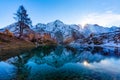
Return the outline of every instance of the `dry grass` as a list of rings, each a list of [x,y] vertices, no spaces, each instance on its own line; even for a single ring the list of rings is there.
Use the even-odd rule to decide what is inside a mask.
[[[31,42],[26,41],[18,39],[14,37],[6,36],[8,35],[2,34],[0,32],[0,55],[2,51],[7,51],[13,49],[19,49],[23,48],[36,47],[34,46],[36,45]]]

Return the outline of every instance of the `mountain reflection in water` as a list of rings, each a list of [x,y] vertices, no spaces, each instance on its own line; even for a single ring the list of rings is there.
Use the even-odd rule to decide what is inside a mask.
[[[10,54],[7,54],[5,58],[0,58],[1,62],[0,63],[0,80],[12,80],[10,79],[17,80],[120,80],[120,48],[114,47],[84,47],[76,48],[59,46],[55,47],[46,46],[44,47],[40,47],[30,50],[31,51],[20,52],[20,54],[13,56],[12,54],[11,58],[7,59],[6,58],[8,58],[7,56],[10,56]]]

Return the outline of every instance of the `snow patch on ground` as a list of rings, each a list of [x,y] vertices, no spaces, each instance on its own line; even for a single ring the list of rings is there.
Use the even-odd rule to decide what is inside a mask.
[[[116,43],[111,42],[103,44],[103,46],[107,46],[114,47],[120,47],[120,43]]]

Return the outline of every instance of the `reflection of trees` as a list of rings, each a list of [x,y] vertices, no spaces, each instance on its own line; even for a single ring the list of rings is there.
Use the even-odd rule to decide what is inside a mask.
[[[87,51],[91,51],[92,54],[101,54],[102,56],[106,56],[106,57],[120,57],[120,48],[119,47],[99,47],[99,46],[98,47],[94,47],[94,49],[91,48],[89,48],[89,50],[88,49],[86,49]],[[91,50],[90,49],[91,49]]]
[[[118,56],[120,56],[120,48],[116,47],[115,48],[114,53]]]
[[[38,47],[32,50],[31,52],[38,57],[41,57],[39,58],[44,57],[50,54],[50,52],[54,51],[55,50],[55,46],[42,46],[44,47],[40,46],[42,47]]]
[[[29,53],[27,53],[27,55],[21,55],[16,56],[17,59],[18,60],[12,63],[13,64],[17,67],[17,71],[16,76],[17,74],[16,79],[19,80],[26,80],[30,72],[30,67],[29,67],[25,65],[28,61],[30,57],[33,57],[29,55],[29,57],[28,54],[31,54]]]
[[[103,52],[103,48],[101,47],[93,47],[95,48],[91,51],[93,54],[97,53],[101,53],[102,50]]]
[[[106,48],[108,47],[104,48],[103,48],[102,52],[103,50],[103,55],[108,57],[112,57],[119,58],[120,57],[119,52],[119,50],[120,48],[112,47],[110,47]]]

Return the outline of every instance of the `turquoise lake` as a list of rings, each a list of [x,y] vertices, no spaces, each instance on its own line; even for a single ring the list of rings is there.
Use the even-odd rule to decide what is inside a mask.
[[[50,46],[46,46],[44,47],[40,47],[32,49],[28,51],[22,51],[18,54],[13,55],[7,54],[0,57],[0,80],[120,80],[120,48],[116,47],[76,47],[76,48],[60,46],[54,47]],[[14,54],[14,51],[13,53],[10,54]]]

